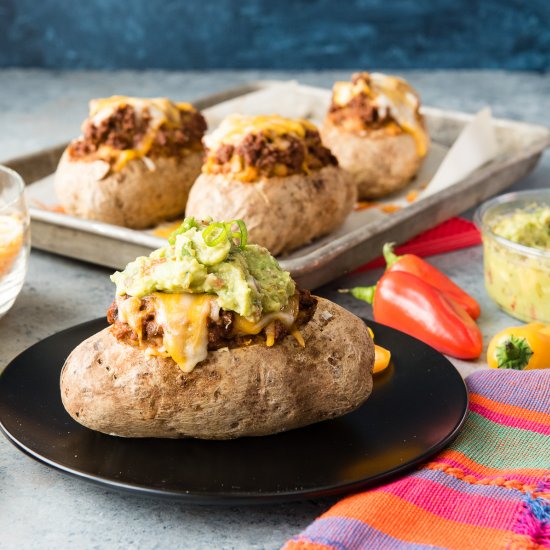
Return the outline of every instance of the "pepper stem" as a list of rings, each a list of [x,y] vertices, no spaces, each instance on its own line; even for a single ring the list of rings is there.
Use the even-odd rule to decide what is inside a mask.
[[[495,348],[498,368],[519,370],[523,370],[528,364],[533,352],[525,337],[518,337],[511,335]]]
[[[399,260],[400,260],[402,256],[397,256],[394,252],[395,243],[386,243],[383,247],[383,256],[386,262],[388,268],[390,267]]]
[[[375,291],[377,286],[375,285],[368,287],[355,287],[351,289],[339,289],[339,293],[351,293],[354,297],[358,299],[366,302],[372,304],[374,300]]]

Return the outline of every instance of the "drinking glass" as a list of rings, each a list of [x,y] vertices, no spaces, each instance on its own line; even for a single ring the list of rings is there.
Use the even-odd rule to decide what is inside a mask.
[[[30,246],[29,216],[24,193],[25,187],[24,181],[15,171],[0,165],[0,317],[4,315],[13,304],[22,287],[26,273]]]

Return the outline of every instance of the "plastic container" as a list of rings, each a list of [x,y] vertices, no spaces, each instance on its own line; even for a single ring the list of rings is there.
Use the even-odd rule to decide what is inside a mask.
[[[527,322],[538,321],[550,324],[550,251],[519,244],[495,234],[493,230],[496,223],[519,210],[529,210],[536,206],[550,206],[550,190],[536,190],[511,193],[499,196],[482,204],[475,213],[474,220],[482,233],[484,253],[484,269],[485,285],[489,295],[501,308],[514,317]]]

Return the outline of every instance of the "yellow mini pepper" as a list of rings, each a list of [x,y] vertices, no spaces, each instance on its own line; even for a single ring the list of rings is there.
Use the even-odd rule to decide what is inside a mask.
[[[507,328],[495,335],[490,342],[487,353],[487,361],[490,368],[504,368],[520,370],[550,368],[550,326],[539,322],[535,322],[523,326]]]

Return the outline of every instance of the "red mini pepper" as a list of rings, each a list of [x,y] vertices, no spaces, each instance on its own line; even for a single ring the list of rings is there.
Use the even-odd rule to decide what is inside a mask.
[[[482,336],[479,328],[464,308],[428,282],[405,271],[391,270],[385,273],[375,287],[358,287],[350,291],[354,296],[373,304],[374,320],[402,331],[430,345],[442,353],[463,359],[473,359],[479,357],[482,351]]]
[[[394,243],[386,243],[383,248],[383,255],[388,267],[386,271],[401,271],[409,273],[424,280],[439,290],[462,306],[473,319],[477,319],[480,314],[480,307],[478,302],[463,290],[444,274],[433,266],[416,255],[408,254],[398,256],[393,252]]]

